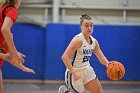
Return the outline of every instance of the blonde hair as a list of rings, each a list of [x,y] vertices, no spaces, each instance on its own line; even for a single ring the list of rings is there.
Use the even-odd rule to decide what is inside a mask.
[[[12,0],[4,0],[4,1],[0,3],[0,7],[7,3],[12,4],[10,5],[14,5],[14,1]]]

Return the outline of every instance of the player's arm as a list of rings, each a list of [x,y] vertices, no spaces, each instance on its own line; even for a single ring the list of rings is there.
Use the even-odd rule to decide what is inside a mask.
[[[8,46],[9,50],[9,52],[11,52],[13,54],[14,58],[13,60],[20,62],[18,63],[23,63],[24,61],[23,57],[25,56],[23,55],[17,51],[17,50],[14,43],[12,35],[10,30],[14,22],[14,21],[15,20],[10,17],[5,17],[4,22],[2,26],[1,31],[6,42]]]
[[[73,73],[75,72],[71,64],[70,59],[71,55],[74,54],[74,53],[77,49],[81,47],[82,43],[82,40],[78,37],[74,37],[66,49],[62,56],[62,59],[65,65],[69,70],[72,74]]]
[[[3,53],[0,53],[0,59],[3,59]]]
[[[99,61],[103,64],[107,66],[107,65],[109,62],[105,56],[104,55],[100,48],[99,44],[97,40],[95,40],[95,45],[96,43],[95,47],[94,52]]]
[[[4,53],[6,54],[0,53],[0,59],[2,59],[6,61],[10,60],[11,58],[12,60],[12,54],[10,53]]]
[[[1,29],[3,35],[5,40],[6,41],[9,48],[9,50],[12,54],[17,55],[17,51],[14,44],[13,38],[11,34],[11,31],[10,30],[14,22],[13,22],[12,18],[8,17],[5,17],[4,22]]]

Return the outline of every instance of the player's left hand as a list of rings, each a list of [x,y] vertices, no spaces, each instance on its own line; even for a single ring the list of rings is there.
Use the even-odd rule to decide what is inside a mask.
[[[107,68],[110,62],[107,62],[105,66],[107,67],[105,68]]]

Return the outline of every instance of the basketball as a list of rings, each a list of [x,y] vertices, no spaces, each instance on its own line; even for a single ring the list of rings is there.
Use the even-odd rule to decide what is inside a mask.
[[[125,67],[123,66],[124,65],[119,62],[115,61],[111,61],[108,65],[106,69],[107,76],[112,80],[119,80],[124,76],[125,72]]]

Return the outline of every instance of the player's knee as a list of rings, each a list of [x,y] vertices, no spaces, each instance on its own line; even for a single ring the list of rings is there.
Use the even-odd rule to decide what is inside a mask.
[[[103,93],[103,90],[101,89],[99,89],[98,93]]]

